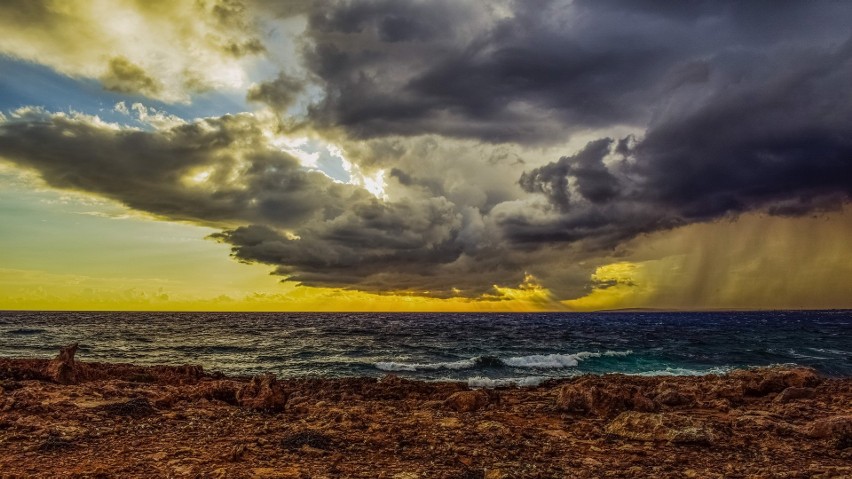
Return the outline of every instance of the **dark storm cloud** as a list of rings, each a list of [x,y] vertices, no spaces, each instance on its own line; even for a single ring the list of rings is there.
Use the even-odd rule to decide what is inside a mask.
[[[298,79],[280,72],[276,79],[256,85],[249,89],[246,100],[264,103],[276,111],[283,112],[293,104],[304,87],[304,82]]]
[[[460,236],[465,227],[465,218],[446,200],[436,198],[430,201],[404,202],[386,204],[376,201],[360,203],[332,220],[307,224],[299,229],[298,238],[287,236],[261,225],[236,228],[212,236],[233,246],[234,257],[246,261],[278,265],[276,273],[303,285],[354,288],[367,291],[405,291],[439,297],[461,294],[471,296],[480,295],[490,290],[495,277],[518,284],[524,279],[519,267],[507,255],[489,255],[478,249],[469,249]]]
[[[478,295],[492,288],[495,276],[518,285],[523,279],[523,272],[508,254],[500,254],[481,239],[481,218],[475,210],[461,208],[440,195],[393,202],[382,201],[360,187],[335,182],[320,172],[304,170],[295,159],[270,145],[255,117],[244,115],[210,118],[156,131],[121,129],[82,115],[51,114],[28,108],[0,121],[0,157],[37,172],[52,187],[90,192],[172,220],[182,220],[226,228],[212,237],[230,244],[237,260],[275,265],[278,274],[305,285],[350,287],[368,291],[408,290],[435,296]]]
[[[852,73],[852,40],[822,50],[804,49],[773,60],[753,53],[729,60],[727,70],[719,67],[701,88],[691,88],[682,98],[672,98],[670,109],[657,119],[640,142],[629,138],[617,143],[607,139],[592,142],[578,154],[522,174],[520,184],[526,191],[544,194],[559,212],[544,222],[534,214],[513,216],[504,224],[512,237],[529,242],[592,237],[608,238],[616,241],[654,230],[761,209],[773,214],[796,215],[839,209],[852,195],[852,97],[840,95]],[[622,237],[607,234],[617,227]],[[737,83],[730,81],[735,71]]]
[[[758,209],[775,214],[798,214],[838,208],[850,195],[852,104],[845,85],[852,76],[850,30],[852,3],[816,2],[513,1],[491,4],[375,0],[327,2],[311,15],[308,32],[314,43],[305,51],[307,66],[326,89],[326,97],[309,112],[316,125],[340,128],[354,139],[431,134],[495,143],[512,142],[528,145],[564,142],[573,132],[628,127],[640,133],[635,140],[595,140],[582,151],[522,174],[519,184],[526,192],[544,195],[548,204],[531,201],[488,205],[507,238],[518,244],[585,241],[592,247],[610,247],[639,234]],[[396,167],[389,172],[401,185],[442,193],[437,183],[425,180],[423,172]],[[387,25],[408,25],[405,35],[389,35]]]
[[[249,117],[227,116],[178,126],[163,132],[155,132],[109,128],[87,119],[29,111],[0,124],[0,155],[20,165],[37,170],[48,184],[55,187],[83,190],[122,202],[133,208],[171,218],[212,223],[263,219],[285,226],[303,218],[324,205],[315,201],[329,185],[316,174],[312,175],[301,171],[295,159],[270,149],[262,142],[260,131]],[[197,173],[206,173],[209,181],[195,186],[186,184],[186,178]],[[231,184],[228,178],[237,171],[243,171],[238,181]],[[273,185],[287,186],[277,192]]]
[[[490,141],[551,142],[564,140],[572,131],[623,124],[643,126],[660,109],[674,90],[685,84],[702,83],[727,52],[758,50],[768,53],[782,43],[826,46],[846,35],[851,6],[842,2],[791,3],[645,2],[568,2],[556,1],[502,2],[487,7],[471,2],[384,1],[326,2],[311,17],[308,33],[315,41],[306,54],[309,67],[326,86],[327,98],[312,110],[313,119],[322,124],[341,127],[358,138],[431,133]]]

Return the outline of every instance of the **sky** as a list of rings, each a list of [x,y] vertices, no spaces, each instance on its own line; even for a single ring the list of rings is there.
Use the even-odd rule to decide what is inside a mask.
[[[852,3],[833,1],[498,0],[486,2],[470,0],[6,0],[0,10],[0,309],[298,311],[581,311],[640,308],[676,310],[852,308],[852,93]]]

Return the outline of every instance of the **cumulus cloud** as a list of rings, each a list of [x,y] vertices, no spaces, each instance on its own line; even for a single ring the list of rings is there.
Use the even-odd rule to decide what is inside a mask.
[[[204,119],[149,131],[123,127],[81,114],[50,113],[39,109],[22,109],[0,123],[0,155],[17,165],[36,170],[49,186],[90,192],[169,219],[188,221],[223,228],[214,238],[231,244],[237,260],[275,264],[280,275],[305,285],[347,287],[370,291],[406,290],[432,296],[477,295],[492,290],[493,284],[518,285],[524,280],[522,267],[511,258],[511,252],[499,253],[499,241],[490,246],[483,239],[485,226],[478,209],[461,207],[442,196],[426,191],[416,197],[384,202],[361,187],[333,181],[321,172],[303,169],[297,159],[275,147],[270,137],[271,126],[248,114]]]
[[[245,63],[240,59],[260,53],[265,49],[255,32],[254,17],[242,2],[235,0],[170,1],[156,0],[85,1],[55,0],[12,0],[0,3],[0,53],[14,57],[43,64],[69,76],[98,79],[106,89],[127,93],[134,93],[169,102],[186,102],[192,93],[217,88],[238,88],[247,82]]]
[[[107,21],[84,4],[27,2],[2,17],[11,34],[0,40],[0,51],[47,64],[70,75],[99,78],[107,88],[171,100],[185,99],[188,92],[244,80],[240,57],[274,49],[272,34],[257,34],[251,20],[302,22],[300,65],[287,65],[276,78],[246,88],[247,100],[269,106],[279,117],[273,124],[247,114],[183,122],[157,111],[123,105],[154,131],[131,130],[79,115],[18,112],[0,122],[0,155],[37,171],[53,186],[89,191],[165,217],[220,226],[215,239],[229,243],[237,259],[274,265],[278,274],[304,284],[376,291],[403,290],[439,296],[481,295],[499,285],[521,285],[528,272],[560,295],[579,295],[598,263],[638,236],[754,211],[791,216],[840,209],[852,194],[852,99],[845,90],[852,75],[852,4],[845,2],[705,2],[556,0],[477,2],[441,0],[358,0],[141,3],[124,0]],[[306,170],[293,155],[277,147],[273,137],[298,131],[314,141],[328,140],[340,147],[342,166],[382,187],[379,198],[358,185],[336,182],[318,171]],[[633,286],[603,278],[594,287],[601,291]],[[32,32],[56,27],[56,36],[33,38]],[[189,28],[180,23],[196,14]],[[28,21],[36,30],[18,27]]]

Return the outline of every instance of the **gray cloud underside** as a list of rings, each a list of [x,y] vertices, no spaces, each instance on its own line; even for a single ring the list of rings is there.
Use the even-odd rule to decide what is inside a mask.
[[[434,296],[478,295],[490,290],[493,284],[518,284],[523,278],[523,268],[513,261],[511,252],[499,252],[499,241],[489,245],[478,209],[460,207],[441,196],[423,196],[391,202],[381,201],[360,187],[334,182],[322,173],[304,170],[295,159],[268,144],[253,116],[243,115],[206,119],[160,131],[145,131],[110,128],[86,118],[29,111],[0,123],[0,156],[35,171],[51,186],[86,191],[119,201],[133,208],[170,218],[226,228],[213,238],[232,244],[235,257],[243,261],[265,263],[277,266],[277,273],[299,283],[317,286],[350,287],[369,291],[406,290]],[[205,181],[192,180],[202,173]]]

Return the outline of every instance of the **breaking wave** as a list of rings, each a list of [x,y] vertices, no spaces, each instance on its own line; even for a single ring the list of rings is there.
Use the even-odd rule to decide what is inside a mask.
[[[418,371],[453,370],[511,367],[515,368],[560,369],[579,366],[579,362],[590,358],[626,356],[633,353],[629,351],[581,352],[570,354],[554,354],[521,356],[502,359],[495,356],[481,356],[473,358],[449,362],[423,363],[411,363],[387,361],[373,363],[376,368],[385,371],[398,371],[413,372]]]

